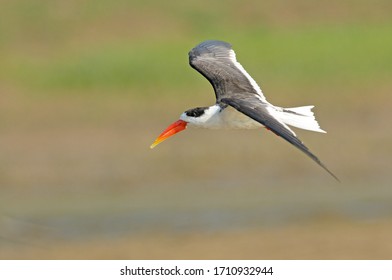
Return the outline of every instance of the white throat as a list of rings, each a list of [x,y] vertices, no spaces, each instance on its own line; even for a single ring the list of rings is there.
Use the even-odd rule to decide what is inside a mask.
[[[181,120],[188,122],[188,127],[194,127],[214,129],[251,129],[258,128],[262,127],[262,125],[243,114],[239,112],[232,107],[228,106],[223,109],[218,105],[216,104],[209,107],[204,111],[204,114],[198,117],[190,117],[183,113],[180,117]]]

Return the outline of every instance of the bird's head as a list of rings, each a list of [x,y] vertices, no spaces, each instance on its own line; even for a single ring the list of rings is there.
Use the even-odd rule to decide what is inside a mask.
[[[188,124],[195,127],[205,127],[208,121],[211,116],[211,107],[198,107],[196,108],[190,109],[182,113],[179,120],[175,122],[170,125],[159,135],[155,141],[149,148],[153,148],[168,138],[172,136],[185,129]]]

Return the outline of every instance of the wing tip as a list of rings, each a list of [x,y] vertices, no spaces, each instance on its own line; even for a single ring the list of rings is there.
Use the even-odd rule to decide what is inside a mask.
[[[232,50],[232,45],[229,43],[224,41],[216,40],[207,40],[200,43],[190,50],[188,54],[190,63],[196,58],[205,54],[215,54],[220,51],[228,51]]]

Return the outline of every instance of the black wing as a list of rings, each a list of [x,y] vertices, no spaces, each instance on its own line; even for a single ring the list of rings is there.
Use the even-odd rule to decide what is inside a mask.
[[[318,157],[311,152],[308,147],[306,147],[302,141],[298,138],[293,133],[287,126],[279,121],[270,114],[266,108],[266,105],[261,102],[257,98],[248,95],[244,96],[238,96],[237,94],[236,98],[224,98],[220,101],[233,107],[240,112],[260,123],[272,131],[277,135],[280,136],[303,152],[307,155],[319,165],[323,168],[338,181],[340,180],[318,159]]]
[[[217,101],[219,102],[223,97],[227,97],[234,93],[243,92],[250,94],[256,94],[260,96],[263,101],[265,99],[256,83],[236,60],[235,54],[229,43],[212,40],[203,42],[198,45],[189,52],[189,64],[210,81],[214,89]]]

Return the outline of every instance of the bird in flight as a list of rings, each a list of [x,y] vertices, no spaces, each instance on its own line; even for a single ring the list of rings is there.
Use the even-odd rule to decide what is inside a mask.
[[[181,114],[180,119],[169,126],[162,132],[151,146],[153,148],[163,141],[188,127],[195,127],[215,129],[225,128],[244,129],[255,129],[264,127],[281,137],[302,151],[338,181],[340,181],[303,143],[289,126],[295,127],[307,130],[325,133],[320,127],[311,110],[314,106],[305,106],[290,108],[284,108],[273,105],[267,101],[260,88],[255,81],[238,62],[234,51],[229,43],[215,40],[208,40],[199,44],[189,52],[189,64],[207,79],[211,84],[215,92],[216,103],[208,107],[199,107],[188,110]]]

